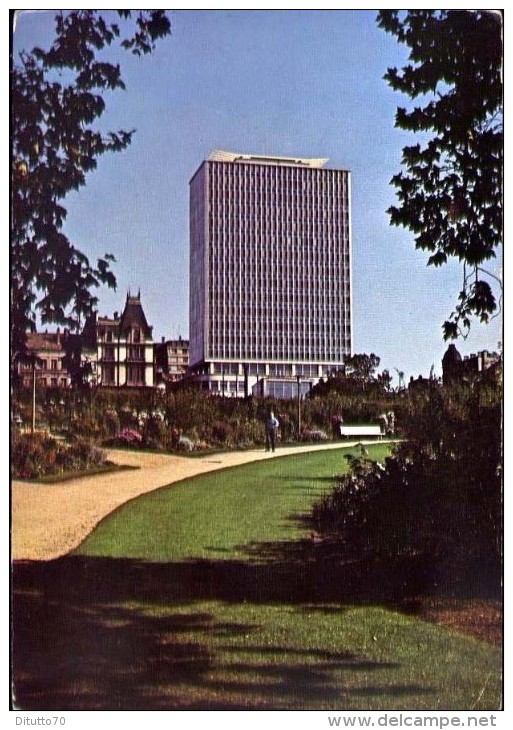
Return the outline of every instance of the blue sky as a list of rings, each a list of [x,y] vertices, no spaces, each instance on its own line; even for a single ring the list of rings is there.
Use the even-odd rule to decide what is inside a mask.
[[[401,149],[414,138],[394,128],[395,109],[409,100],[392,91],[382,79],[387,67],[404,65],[407,51],[376,26],[375,11],[298,11],[171,10],[172,35],[159,43],[154,55],[139,59],[111,52],[110,58],[119,58],[127,90],[108,95],[103,129],[137,129],[132,145],[125,151],[100,160],[86,187],[66,200],[67,213],[66,232],[91,259],[109,252],[115,254],[118,291],[100,290],[100,313],[110,315],[122,309],[127,291],[140,289],[144,308],[156,338],[188,337],[188,181],[212,149],[288,156],[329,157],[329,166],[349,168],[352,172],[353,312],[353,351],[379,354],[382,368],[403,370],[406,375],[428,375],[432,365],[441,374],[441,358],[448,344],[443,341],[441,326],[454,307],[463,275],[456,262],[439,269],[426,266],[427,253],[415,250],[411,233],[390,227],[386,210],[396,198],[389,179],[400,170]],[[14,34],[14,53],[37,45],[48,46],[53,32],[53,11],[22,13]],[[456,343],[463,355],[482,349],[495,350],[501,338],[502,317],[485,326],[475,324],[469,339]],[[499,261],[492,270],[499,273]]]

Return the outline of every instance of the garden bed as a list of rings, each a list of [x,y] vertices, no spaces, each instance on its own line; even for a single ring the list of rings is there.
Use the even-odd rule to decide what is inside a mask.
[[[460,633],[472,636],[483,641],[500,646],[503,640],[503,608],[501,600],[483,599],[470,600],[455,598],[423,600],[417,613],[418,617],[454,630]]]
[[[26,480],[34,484],[51,484],[64,482],[97,475],[128,470],[137,470],[141,467],[128,465],[119,465],[112,463],[108,463],[104,465],[83,470],[75,471],[67,471],[60,474],[54,474],[43,476],[39,478]]]

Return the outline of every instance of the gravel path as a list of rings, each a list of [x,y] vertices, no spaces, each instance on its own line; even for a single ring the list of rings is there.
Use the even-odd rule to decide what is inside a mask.
[[[127,470],[77,479],[51,485],[37,484],[19,481],[12,481],[12,526],[11,531],[12,559],[17,560],[50,560],[61,556],[76,548],[103,518],[122,504],[142,494],[199,474],[250,462],[308,451],[351,447],[355,442],[295,447],[283,447],[273,454],[258,450],[211,455],[203,458],[189,458],[172,455],[119,450],[107,450],[108,458],[119,465],[138,466],[138,470]]]

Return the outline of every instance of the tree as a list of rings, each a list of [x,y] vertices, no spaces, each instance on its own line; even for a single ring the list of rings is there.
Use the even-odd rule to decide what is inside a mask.
[[[490,284],[491,278],[501,282],[484,268],[502,242],[502,176],[503,154],[502,81],[502,20],[497,11],[452,11],[418,10],[405,12],[385,10],[378,13],[378,25],[410,48],[409,64],[400,70],[390,67],[384,77],[392,88],[414,99],[421,96],[423,104],[412,109],[397,108],[396,127],[416,133],[431,135],[428,141],[403,148],[403,170],[390,181],[397,189],[399,204],[388,209],[392,225],[405,227],[413,232],[417,248],[431,252],[427,265],[441,266],[454,256],[463,264],[463,282],[456,307],[443,326],[444,340],[468,334],[474,317],[486,323],[501,309]]]
[[[355,354],[345,359],[345,372],[347,377],[361,382],[367,384],[374,380],[375,372],[380,363],[380,358],[373,353],[369,355],[361,353],[363,354]]]
[[[170,22],[163,10],[117,11],[122,27],[95,10],[58,11],[55,20],[55,39],[49,51],[38,48],[22,53],[13,61],[11,71],[12,109],[11,124],[12,142],[11,284],[11,362],[24,354],[26,331],[34,329],[37,311],[43,323],[59,323],[74,329],[93,311],[98,301],[92,290],[103,284],[114,289],[116,282],[109,264],[115,259],[108,253],[94,264],[62,231],[67,212],[61,203],[68,193],[85,185],[87,173],[95,169],[100,155],[125,149],[130,143],[134,130],[103,133],[94,125],[105,110],[104,91],[125,88],[119,65],[106,60],[103,52],[117,42],[125,50],[139,56],[153,51],[157,40],[170,33]]]
[[[380,358],[374,354],[361,353],[346,357],[343,369],[331,371],[325,381],[321,379],[311,390],[312,397],[325,396],[333,393],[350,396],[366,394],[369,398],[381,398],[389,392],[392,378],[388,370],[383,370],[381,374],[376,372],[380,364]]]

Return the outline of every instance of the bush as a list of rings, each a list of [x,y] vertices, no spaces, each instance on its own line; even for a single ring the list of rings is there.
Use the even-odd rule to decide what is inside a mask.
[[[301,433],[301,440],[311,442],[320,442],[328,440],[328,436],[323,430],[319,429],[303,429]]]
[[[141,445],[143,438],[140,432],[135,429],[131,428],[124,428],[116,434],[115,441],[118,444],[124,446],[130,446],[132,447]]]
[[[409,418],[404,418],[410,439],[397,447],[394,455],[381,464],[350,457],[350,473],[341,477],[332,492],[324,496],[313,508],[312,516],[318,530],[335,536],[353,557],[388,558],[404,556],[427,556],[432,567],[466,565],[483,575],[491,566],[496,570],[500,567],[502,543],[501,394],[479,387],[448,390],[435,387],[410,404]]]
[[[112,409],[108,409],[104,412],[103,419],[103,426],[105,434],[109,436],[112,436],[117,433],[120,429],[120,420],[116,411]]]
[[[11,452],[11,465],[13,478],[26,479],[32,479],[53,472],[57,461],[58,443],[54,440],[43,434],[36,434],[14,434]]]
[[[193,441],[187,437],[181,435],[178,440],[176,448],[180,451],[185,451],[189,452],[193,451],[195,447]]]
[[[222,422],[217,422],[213,424],[211,432],[214,441],[220,444],[225,444],[231,442],[232,435],[232,429],[229,423]]]
[[[106,460],[104,452],[84,440],[79,440],[70,446],[45,435],[37,434],[30,434],[14,435],[11,454],[12,462],[12,478],[27,479],[33,479],[45,476],[63,473],[67,471],[82,471],[105,464]]]

